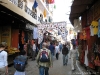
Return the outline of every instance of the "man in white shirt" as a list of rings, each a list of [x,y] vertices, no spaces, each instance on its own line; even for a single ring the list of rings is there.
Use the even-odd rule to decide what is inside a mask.
[[[33,51],[32,56],[32,60],[35,60],[36,48],[35,41],[34,44],[32,46]]]
[[[75,70],[76,62],[76,56],[78,52],[76,48],[76,45],[73,45],[73,47],[70,51],[71,64],[72,70],[73,72]]]
[[[7,57],[7,52],[3,50],[6,48],[1,44],[0,45],[0,75],[7,75],[8,73],[8,64],[7,59],[8,55]]]
[[[58,61],[59,57],[60,49],[59,48],[59,44],[57,43],[55,47],[56,58]]]

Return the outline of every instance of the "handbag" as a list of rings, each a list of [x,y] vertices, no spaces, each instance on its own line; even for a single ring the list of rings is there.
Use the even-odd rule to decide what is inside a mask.
[[[100,66],[100,63],[99,56],[96,56],[96,59],[94,61],[95,66]]]

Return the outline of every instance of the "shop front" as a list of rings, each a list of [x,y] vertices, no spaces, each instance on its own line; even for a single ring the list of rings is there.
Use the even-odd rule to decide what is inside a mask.
[[[26,28],[26,24],[28,23],[34,27],[35,26],[37,26],[32,22],[31,22],[25,18],[16,13],[5,7],[0,4],[0,6],[2,9],[0,11],[0,43],[4,44],[6,48],[5,51],[9,52],[8,53],[8,63],[9,65],[13,63],[13,59],[21,52],[22,49],[23,51],[23,45],[28,42],[28,39],[32,39],[33,35],[32,36],[33,30],[28,29]],[[28,17],[28,14],[27,15]]]
[[[91,72],[91,74],[95,73],[95,75],[100,75],[100,59],[99,61],[100,57],[100,35],[99,37],[100,33],[100,11],[99,9],[100,5],[100,1],[99,0],[95,1],[93,1],[95,2],[90,5],[88,3],[87,7],[88,5],[88,8],[84,10],[84,12],[79,13],[80,16],[76,16],[76,18],[80,17],[81,16],[81,22],[82,30],[76,34],[79,34],[77,35],[78,45],[79,49],[78,47],[79,53],[79,60],[82,66],[83,65],[87,70],[87,71]],[[70,17],[73,16],[72,14]],[[93,0],[91,0],[92,3]],[[71,22],[74,23],[74,22],[75,21]],[[71,21],[73,20],[72,18]]]

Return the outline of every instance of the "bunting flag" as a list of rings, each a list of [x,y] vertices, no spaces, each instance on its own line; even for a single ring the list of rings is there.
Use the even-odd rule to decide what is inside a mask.
[[[36,10],[36,8],[38,5],[39,4],[35,1],[37,0],[35,0],[32,8],[35,8]]]
[[[53,4],[54,2],[54,0],[48,0],[49,5],[50,4]]]
[[[43,13],[44,17],[46,17],[46,12],[45,8]]]
[[[56,9],[56,5],[54,5],[54,9]]]

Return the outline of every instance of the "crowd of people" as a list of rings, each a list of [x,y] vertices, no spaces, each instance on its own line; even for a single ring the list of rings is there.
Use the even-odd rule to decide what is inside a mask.
[[[47,41],[45,40],[42,44],[42,48],[40,49],[38,45],[37,47],[36,41],[32,40],[32,42],[28,41],[26,45],[25,43],[23,50],[24,50],[24,54],[23,55],[22,50],[20,54],[24,56],[26,56],[29,58],[27,59],[32,59],[32,61],[36,60],[39,68],[39,75],[49,75],[48,70],[49,72],[49,67],[53,67],[53,61],[54,55],[58,61],[59,59],[59,54],[62,53],[63,57],[63,66],[67,65],[65,66],[67,66],[68,62],[68,58],[72,59],[71,60],[72,71],[76,70],[75,69],[76,59],[76,55],[78,52],[76,48],[76,45],[71,43],[67,42],[68,43],[62,44],[59,40],[58,42],[56,41],[57,42],[51,41]],[[7,75],[8,71],[8,67],[7,56],[7,52],[3,50],[6,48],[1,44],[0,45],[0,75],[5,75],[5,74]],[[21,73],[20,75],[25,75],[25,71],[22,72],[18,72],[17,69],[14,75],[19,75],[19,73]],[[42,57],[42,50],[44,54],[45,52],[46,54],[45,53]],[[72,44],[72,49],[71,47],[70,43],[71,44]],[[68,53],[70,56],[71,57],[68,57]],[[45,59],[45,60],[43,59],[44,57]]]

